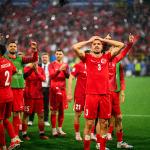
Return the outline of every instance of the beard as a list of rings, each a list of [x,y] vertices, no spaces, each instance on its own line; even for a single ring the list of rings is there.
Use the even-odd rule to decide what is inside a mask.
[[[9,51],[9,53],[13,55],[17,53],[17,51]]]
[[[102,52],[93,51],[94,54],[100,54]]]

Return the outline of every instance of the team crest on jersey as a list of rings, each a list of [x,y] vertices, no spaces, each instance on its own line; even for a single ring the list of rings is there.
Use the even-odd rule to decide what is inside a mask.
[[[101,61],[102,64],[106,64],[107,60],[104,58],[102,58]]]

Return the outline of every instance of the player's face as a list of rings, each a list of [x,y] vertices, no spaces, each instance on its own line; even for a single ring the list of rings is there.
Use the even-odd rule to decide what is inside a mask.
[[[63,56],[63,52],[59,51],[56,51],[55,56],[56,56],[56,60],[59,61],[61,61],[62,60],[64,55]]]
[[[103,46],[101,41],[99,40],[94,40],[92,44],[92,48],[91,46],[93,52],[96,53],[100,53],[102,50]]]
[[[15,54],[17,51],[17,47],[16,43],[10,43],[7,48],[8,50],[11,54]]]
[[[45,65],[46,64],[49,62],[49,56],[47,55],[42,55],[42,61]]]

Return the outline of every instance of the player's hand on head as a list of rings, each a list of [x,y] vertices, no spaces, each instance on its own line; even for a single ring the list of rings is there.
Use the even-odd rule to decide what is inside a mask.
[[[92,42],[97,39],[101,40],[102,39],[98,36],[93,36],[87,41]]]
[[[135,38],[130,32],[129,37],[129,42],[133,43],[134,42],[134,38]]]
[[[31,41],[30,45],[33,50],[36,51],[37,51],[37,43],[35,41]]]

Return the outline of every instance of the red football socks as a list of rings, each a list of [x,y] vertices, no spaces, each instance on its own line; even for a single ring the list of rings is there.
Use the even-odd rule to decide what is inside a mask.
[[[118,132],[116,133],[117,139],[118,143],[119,142],[123,141],[123,132],[121,131],[122,132]]]
[[[52,128],[56,128],[56,114],[51,114],[51,120]]]
[[[90,150],[90,136],[86,135],[88,136],[88,140],[86,137],[86,136],[85,134],[84,143],[84,150]]]
[[[64,113],[62,112],[58,114],[58,127],[62,127],[62,126],[64,119]]]
[[[76,123],[74,123],[74,128],[75,132],[79,132],[80,126],[80,124]]]
[[[3,124],[4,123],[0,123],[0,145],[5,146],[6,145],[5,136],[5,132]]]
[[[44,132],[44,122],[40,123],[38,123],[39,130],[40,132]]]
[[[3,121],[5,129],[7,130],[8,134],[11,139],[15,138],[16,134],[15,133],[14,128],[11,122],[7,119],[6,119]]]
[[[104,138],[100,137],[100,150],[105,150],[106,144],[106,138]]]
[[[112,134],[114,128],[113,125],[110,125],[109,128],[108,133]]]
[[[28,127],[27,123],[22,123],[22,132],[26,132]]]
[[[20,134],[19,133],[19,127],[21,123],[21,121],[19,117],[19,114],[18,116],[14,116],[13,119],[13,124],[16,135]]]

